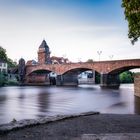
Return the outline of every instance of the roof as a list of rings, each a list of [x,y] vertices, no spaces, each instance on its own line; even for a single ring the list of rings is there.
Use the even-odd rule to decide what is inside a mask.
[[[46,53],[50,53],[49,48],[49,47],[46,42],[44,39],[39,47],[40,48],[45,48]]]
[[[50,58],[53,62],[55,60],[56,61],[60,63],[60,64],[63,63],[67,63],[68,59],[68,58],[61,57],[53,56]]]
[[[34,60],[28,60],[26,64],[27,65],[34,65],[38,63]]]
[[[19,61],[26,61],[22,58],[20,58]]]

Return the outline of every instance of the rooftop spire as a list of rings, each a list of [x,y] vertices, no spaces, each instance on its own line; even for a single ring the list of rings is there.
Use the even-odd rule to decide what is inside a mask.
[[[45,40],[44,39],[39,47],[40,48],[49,48]]]
[[[44,39],[39,47],[40,48],[44,48],[47,54],[50,54],[49,46],[47,44],[45,40]]]

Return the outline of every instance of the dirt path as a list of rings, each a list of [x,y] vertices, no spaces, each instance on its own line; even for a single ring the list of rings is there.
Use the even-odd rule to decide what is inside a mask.
[[[138,115],[121,115],[103,114],[98,114],[100,115],[95,115],[83,116],[74,118],[66,119],[59,121],[51,122],[46,124],[29,127],[17,130],[12,131],[8,133],[4,134],[0,136],[0,140],[72,140],[78,140],[79,137],[84,134],[98,134],[103,133],[101,134],[108,133],[140,133],[140,116]]]

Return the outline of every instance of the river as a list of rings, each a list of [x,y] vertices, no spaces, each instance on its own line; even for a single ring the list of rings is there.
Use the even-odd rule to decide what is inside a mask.
[[[7,123],[11,121],[12,121],[14,117],[16,120],[29,119],[34,119],[47,116],[51,116],[59,114],[61,115],[64,114],[69,114],[85,112],[90,111],[98,111],[102,113],[129,114],[140,114],[140,99],[134,96],[134,89],[133,84],[122,84],[118,90],[112,89],[102,89],[97,85],[80,85],[77,87],[58,87],[54,86],[48,87],[31,86],[15,87],[1,87],[0,90],[0,124]]]

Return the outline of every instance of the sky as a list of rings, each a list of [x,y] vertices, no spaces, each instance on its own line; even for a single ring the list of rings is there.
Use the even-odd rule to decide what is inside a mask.
[[[7,56],[17,62],[22,56],[26,61],[34,59],[37,60],[37,54],[38,48],[44,38],[50,48],[51,56],[66,57],[75,62],[80,61],[87,61],[88,59],[92,59],[95,61],[99,61],[99,56],[98,52],[101,52],[100,56],[100,60],[136,59],[140,57],[140,42],[136,42],[133,46],[127,36],[128,32],[128,25],[124,15],[124,10],[121,6],[121,0],[0,0],[0,45],[7,50]]]

